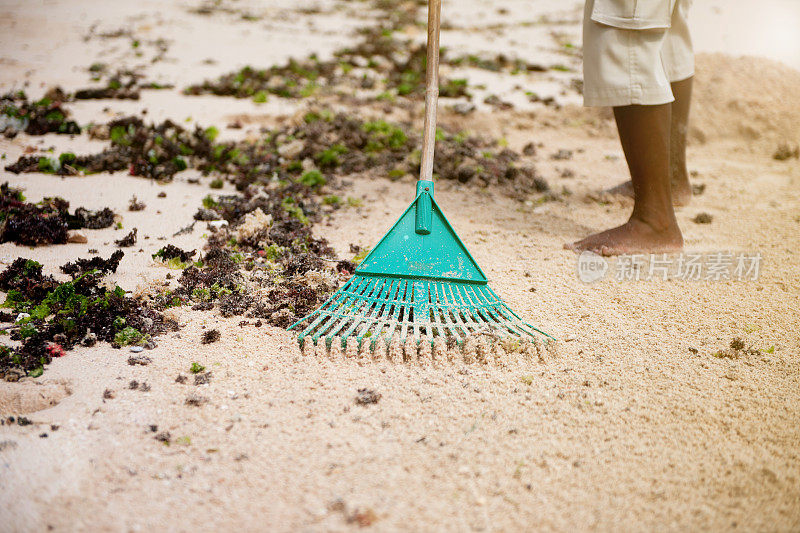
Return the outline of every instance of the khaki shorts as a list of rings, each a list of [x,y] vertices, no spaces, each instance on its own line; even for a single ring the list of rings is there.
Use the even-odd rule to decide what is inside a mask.
[[[686,79],[694,75],[694,55],[688,25],[687,14],[691,0],[586,0],[583,29],[584,91],[584,106],[660,105],[674,101],[670,83]]]

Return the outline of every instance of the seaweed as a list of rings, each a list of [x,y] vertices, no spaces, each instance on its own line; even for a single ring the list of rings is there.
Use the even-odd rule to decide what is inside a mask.
[[[103,259],[98,256],[88,259],[78,259],[73,262],[69,262],[59,268],[63,273],[69,275],[74,279],[90,271],[97,271],[106,274],[115,273],[124,254],[123,250],[117,250],[107,259]]]
[[[0,186],[0,242],[13,242],[27,246],[36,246],[48,244],[62,244],[67,242],[69,229],[98,229],[108,227],[114,222],[114,212],[107,208],[95,212],[80,207],[73,213],[69,213],[69,202],[60,198],[45,198],[37,204],[26,202],[21,190],[12,187],[6,182]]]
[[[104,278],[106,273],[98,268],[75,274],[71,281],[60,283],[51,276],[43,276],[41,264],[19,257],[0,276],[0,288],[7,293],[3,306],[21,314],[10,331],[11,339],[21,341],[17,348],[3,347],[0,351],[0,379],[13,380],[25,375],[38,376],[52,358],[68,352],[81,343],[89,345],[98,341],[108,342],[115,346],[150,343],[150,339],[166,331],[176,329],[178,325],[166,319],[145,301],[127,296],[121,287],[107,288]],[[119,256],[113,257],[105,262],[108,270]],[[64,265],[62,270],[73,271],[77,266]]]
[[[146,204],[142,203],[134,194],[129,202],[128,210],[135,212],[144,210],[146,208]]]
[[[130,116],[111,121],[104,125],[94,126],[89,130],[90,136],[96,139],[110,141],[110,147],[97,154],[89,155],[77,155],[68,152],[60,154],[57,159],[43,156],[22,156],[13,164],[6,166],[6,170],[16,173],[31,172],[42,172],[69,176],[126,170],[132,175],[168,182],[177,173],[189,167],[191,158],[210,156],[212,143],[205,130],[198,128],[191,132],[169,120],[156,124],[146,124],[138,117]]]
[[[426,45],[410,42],[404,36],[407,28],[417,24],[421,5],[417,2],[398,3],[384,0],[372,0],[373,8],[384,13],[381,25],[360,30],[360,39],[352,46],[336,50],[330,60],[320,60],[315,53],[303,59],[290,59],[284,64],[260,68],[248,65],[236,71],[186,87],[183,93],[191,95],[210,94],[240,98],[250,98],[257,102],[264,102],[269,95],[284,98],[303,98],[325,91],[332,94],[347,92],[342,88],[371,89],[380,92],[378,99],[392,100],[397,97],[421,99],[424,93],[424,76],[426,64]],[[503,54],[487,57],[472,55],[451,56],[446,49],[440,49],[440,63],[456,67],[467,67],[514,74],[524,72],[544,72],[548,70],[570,70],[562,65],[548,67]],[[442,76],[440,80],[439,92],[442,97],[471,99],[467,80]]]
[[[42,265],[36,261],[19,257],[0,274],[0,290],[7,293],[7,301],[42,301],[48,293],[60,284],[51,276],[45,276],[42,272]]]
[[[711,224],[713,221],[713,216],[709,213],[705,212],[701,212],[696,215],[692,220],[695,224]]]
[[[171,244],[167,244],[152,255],[153,259],[160,259],[163,261],[168,261],[173,259],[177,259],[182,263],[189,263],[196,252],[195,250],[185,251]]]
[[[40,208],[32,204],[26,204],[5,213],[0,228],[0,242],[14,242],[21,245],[30,246],[37,246],[47,244],[62,244],[67,242],[68,232],[68,226],[64,218],[60,216],[58,212]]]
[[[228,179],[240,192],[254,184],[271,184],[278,180],[291,182],[299,187],[299,194],[284,195],[282,208],[307,225],[309,214],[302,204],[302,197],[323,191],[326,186],[335,185],[333,177],[369,171],[395,178],[419,173],[419,136],[409,130],[409,125],[377,120],[364,120],[358,116],[310,110],[300,124],[292,124],[267,132],[258,140],[216,143],[217,129],[196,126],[192,132],[168,120],[156,125],[147,125],[139,117],[125,117],[91,129],[89,134],[96,138],[110,140],[111,146],[99,154],[89,155],[61,154],[58,158],[25,156],[6,168],[13,172],[47,172],[62,175],[73,175],[127,169],[130,174],[168,182],[176,173],[191,167],[205,174],[215,173],[216,188],[222,179]],[[535,168],[529,163],[520,164],[520,154],[505,147],[501,142],[488,140],[462,132],[452,132],[444,127],[437,129],[437,147],[433,171],[438,177],[481,186],[504,185],[511,194],[523,195],[538,189]],[[213,208],[218,201],[210,196],[194,218],[206,221],[219,219]],[[333,209],[340,207],[339,202],[326,202]],[[231,222],[223,211],[223,218]]]
[[[109,208],[104,208],[97,211],[93,211],[80,207],[75,210],[75,213],[71,215],[68,213],[64,214],[70,229],[102,229],[110,227],[114,224],[116,214]]]
[[[204,332],[201,338],[201,344],[208,344],[213,343],[218,341],[221,337],[220,331],[216,329],[212,329]]]
[[[118,70],[111,74],[107,74],[105,65],[101,64],[95,64],[89,69],[94,73],[93,77],[96,81],[100,81],[103,77],[107,77],[105,86],[80,89],[73,94],[73,98],[77,100],[101,99],[140,100],[139,82],[143,77],[141,74],[135,71],[124,69]]]
[[[75,121],[69,119],[70,114],[62,105],[67,99],[66,94],[59,88],[55,88],[48,91],[42,99],[33,102],[29,101],[24,91],[10,92],[0,97],[0,130],[7,138],[13,138],[20,132],[24,132],[30,135],[43,135],[48,133],[69,134],[79,134],[81,129]]]
[[[127,235],[120,239],[114,241],[117,247],[130,247],[134,245],[137,241],[137,237],[138,229],[134,227]]]
[[[399,16],[387,17],[381,26],[360,30],[360,41],[353,46],[336,50],[330,60],[320,60],[315,53],[301,60],[292,58],[282,65],[274,65],[267,68],[257,68],[249,65],[219,77],[186,87],[183,94],[191,95],[210,94],[240,98],[250,98],[257,102],[264,102],[269,95],[285,98],[304,98],[325,90],[332,92],[343,85],[353,88],[382,89],[385,95],[420,98],[424,92],[424,76],[426,60],[426,45],[411,43],[405,39],[397,37],[402,29],[415,23],[419,6],[411,3],[405,13],[375,1],[375,7]],[[441,77],[440,94],[451,97],[469,97],[466,79],[455,80]],[[446,50],[442,49],[440,55],[442,63],[450,63]],[[462,61],[456,58],[451,64],[457,65]]]

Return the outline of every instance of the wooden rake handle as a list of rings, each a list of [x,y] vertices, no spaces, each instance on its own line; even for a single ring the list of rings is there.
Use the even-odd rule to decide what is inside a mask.
[[[421,168],[419,180],[432,181],[435,139],[436,135],[436,119],[439,88],[439,44],[441,0],[428,0],[428,7],[427,65],[426,72],[425,121],[424,119],[423,142],[421,160]]]

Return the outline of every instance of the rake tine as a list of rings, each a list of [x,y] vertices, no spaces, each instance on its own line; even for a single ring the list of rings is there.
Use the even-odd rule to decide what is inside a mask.
[[[447,304],[447,298],[442,282],[436,282],[436,288],[437,300],[439,309],[442,313],[442,320],[443,322],[449,330],[452,336],[458,337],[458,333],[452,322],[450,320],[450,313]]]
[[[469,338],[469,330],[461,319],[459,315],[460,312],[459,307],[454,296],[454,290],[452,285],[446,286],[442,285],[446,295],[449,291],[449,301],[451,302],[448,306],[448,312],[453,318],[456,327],[460,329],[463,334],[463,339]]]
[[[439,325],[437,304],[436,303],[438,299],[438,294],[436,291],[436,285],[432,282],[428,282],[428,296],[429,300],[428,315],[427,317],[430,324],[427,333],[432,342],[436,335],[441,336],[441,326]]]
[[[485,328],[489,328],[490,332],[491,330],[492,323],[483,312],[483,308],[484,304],[478,299],[473,287],[462,287],[461,292],[462,300],[469,301],[468,307],[470,310],[471,317],[476,324],[476,333],[483,330]]]
[[[316,311],[311,316],[316,313],[319,317],[305,328],[301,334],[302,336],[306,336],[318,328],[323,322],[332,317],[332,309],[338,308],[338,303],[344,295],[355,282],[354,278],[352,278],[346,282],[344,286],[337,291]],[[316,334],[311,337],[315,343],[318,339],[320,334]]]
[[[486,313],[491,316],[496,323],[502,328],[507,329],[512,335],[528,335],[529,333],[519,327],[513,322],[504,317],[498,308],[502,308],[503,302],[494,297],[492,303],[483,291],[483,286],[481,290],[477,291],[476,297],[484,301],[483,308]]]
[[[370,280],[362,293],[358,295],[359,301],[358,311],[364,311],[371,312],[371,306],[373,302],[372,296],[380,283],[380,280],[374,279],[375,280]],[[345,338],[349,337],[351,334],[357,327],[365,322],[368,315],[363,312],[357,316],[354,312],[349,315],[353,318],[353,322],[351,325],[341,336]]]
[[[386,300],[379,316],[380,320],[375,332],[376,337],[382,337],[384,325],[390,326],[391,319],[391,315],[399,290],[399,283],[397,279],[392,279],[389,284]],[[387,346],[390,342],[391,336],[384,341]]]
[[[502,300],[487,284],[486,288],[490,294],[491,294],[498,300],[502,303],[504,310],[511,314],[516,320],[530,328],[536,332],[547,337],[551,339],[556,340],[555,338],[541,330],[525,322],[506,304]]]
[[[473,316],[475,312],[472,308],[467,302],[465,298],[465,288],[460,285],[456,285],[456,291],[460,300],[462,309],[465,309],[465,316],[469,322],[469,325],[476,330],[469,333],[473,333],[481,329],[481,324],[475,320],[474,316]]]
[[[396,324],[402,316],[402,321],[399,322],[401,327],[400,338],[400,344],[404,343],[406,336],[408,325],[408,311],[405,307],[405,303],[407,300],[408,282],[404,280],[401,280],[398,295],[401,297],[396,301],[397,305],[395,309],[394,320]]]
[[[365,338],[372,337],[371,344],[379,337],[384,338],[386,345],[391,345],[396,335],[403,346],[412,337],[416,343],[431,342],[438,337],[451,337],[460,343],[473,336],[487,332],[495,338],[511,335],[524,338],[541,335],[551,341],[552,337],[524,321],[487,285],[418,279],[384,278],[373,276],[354,275],[316,311],[295,323],[292,328],[304,322],[306,326],[298,336],[298,341],[305,344],[307,338],[315,344],[323,337],[329,345],[334,337],[341,337],[343,347],[352,336],[360,347]]]
[[[333,294],[316,310],[310,314],[294,323],[293,325],[288,328],[289,330],[293,329],[300,324],[316,316],[320,316],[316,320],[306,327],[300,334],[298,338],[301,340],[316,327],[318,323],[326,317],[321,314],[327,309],[328,305],[336,299],[340,297],[341,293],[346,290],[351,283],[353,283],[353,278],[352,278],[346,282],[345,285]]]
[[[483,293],[483,286],[473,290],[473,294],[474,300],[478,301],[480,308],[479,312],[490,325],[493,325],[503,333],[505,329],[512,334],[520,334],[513,329],[513,324],[509,324],[497,311],[498,302],[493,302]]]
[[[359,285],[358,290],[350,293],[346,302],[349,307],[344,313],[337,315],[339,318],[333,330],[327,333],[327,336],[336,336],[351,320],[357,325],[360,320],[360,315],[356,314],[362,307],[362,296],[370,291],[375,282],[373,279],[367,279],[365,283]]]
[[[386,299],[391,289],[391,282],[388,280],[383,280],[377,292],[377,294],[373,299],[373,304],[370,308],[369,315],[364,319],[368,324],[360,330],[360,333],[356,336],[360,344],[363,338],[367,335],[375,324],[377,324],[380,317],[386,304]]]
[[[366,280],[361,278],[351,286],[347,283],[339,292],[340,297],[336,299],[331,307],[327,310],[328,316],[328,320],[321,323],[317,326],[317,332],[313,335],[315,340],[322,336],[326,338],[332,338],[334,333],[326,334],[329,329],[337,323],[340,317],[348,317],[339,311],[345,309],[349,302],[353,298],[353,294],[362,289]]]

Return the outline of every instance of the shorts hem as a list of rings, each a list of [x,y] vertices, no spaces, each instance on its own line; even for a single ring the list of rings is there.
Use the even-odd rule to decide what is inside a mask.
[[[590,17],[593,22],[620,29],[633,30],[666,29],[670,28],[671,22],[667,20],[646,19],[631,17],[623,17],[600,13],[595,13]]]
[[[616,107],[632,105],[661,105],[675,101],[671,91],[666,91],[662,88],[655,88],[647,90],[635,91],[628,89],[624,89],[607,91],[590,94],[584,94],[584,101],[583,105],[586,107]]]

